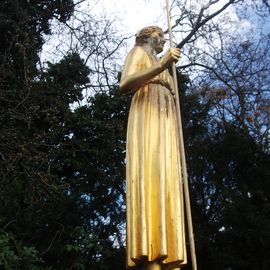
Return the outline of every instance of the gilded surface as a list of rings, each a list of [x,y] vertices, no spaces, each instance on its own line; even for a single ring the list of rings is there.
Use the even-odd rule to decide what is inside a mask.
[[[156,27],[146,33],[150,36],[144,40],[142,44],[136,45],[128,54],[122,75],[120,86],[121,92],[134,92],[129,114],[127,137],[126,173],[127,199],[127,268],[146,269],[180,268],[186,262],[186,250],[184,226],[184,216],[181,171],[175,103],[173,93],[172,79],[166,67],[178,59],[180,52],[176,49],[169,50],[160,61],[155,54],[161,52],[164,44],[164,36],[160,29]]]

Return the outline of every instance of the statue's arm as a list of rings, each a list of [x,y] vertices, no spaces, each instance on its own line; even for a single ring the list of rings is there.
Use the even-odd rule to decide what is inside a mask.
[[[167,51],[167,53],[163,56],[159,62],[145,69],[140,70],[140,65],[143,61],[143,57],[145,57],[145,52],[139,48],[132,51],[128,56],[125,63],[120,82],[120,92],[124,94],[127,93],[131,93],[137,91],[140,87],[144,85],[150,80],[157,75],[167,68],[169,64],[173,62],[178,60],[180,54],[179,50],[174,48]]]
[[[120,82],[120,92],[123,93],[131,93],[136,91],[154,77],[160,73],[164,70],[160,64],[156,64],[151,67],[146,69],[142,71],[131,74],[126,74],[126,76],[122,77],[121,81]]]

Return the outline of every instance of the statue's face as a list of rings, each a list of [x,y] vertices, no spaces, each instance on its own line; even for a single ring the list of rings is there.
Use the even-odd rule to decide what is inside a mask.
[[[158,53],[162,52],[163,51],[164,43],[165,45],[165,40],[163,32],[156,31],[154,32],[153,32],[149,38],[148,43],[149,41],[149,43],[152,48],[153,49]]]

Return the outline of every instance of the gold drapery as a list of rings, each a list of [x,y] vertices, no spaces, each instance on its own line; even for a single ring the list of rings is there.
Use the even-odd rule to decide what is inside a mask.
[[[186,251],[184,221],[184,213],[181,170],[175,102],[172,93],[172,78],[166,70],[136,91],[133,97],[129,115],[127,137],[127,154],[126,158],[127,164],[126,172],[127,190],[127,267],[133,267],[145,260],[150,261],[158,260],[170,268],[180,267],[186,263]],[[122,75],[133,74],[148,68],[158,61],[140,46],[135,46],[128,55]]]

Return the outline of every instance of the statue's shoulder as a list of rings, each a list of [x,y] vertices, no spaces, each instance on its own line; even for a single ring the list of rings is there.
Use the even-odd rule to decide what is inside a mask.
[[[134,58],[134,57],[138,59],[143,58],[148,56],[147,52],[145,50],[142,46],[134,46],[130,51],[128,55],[130,57]]]

